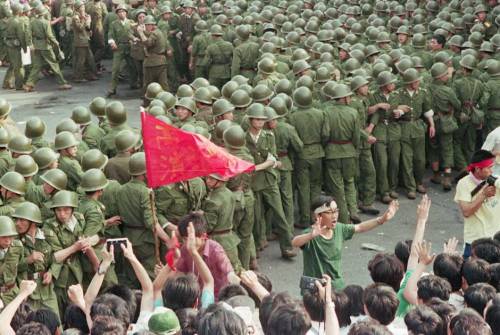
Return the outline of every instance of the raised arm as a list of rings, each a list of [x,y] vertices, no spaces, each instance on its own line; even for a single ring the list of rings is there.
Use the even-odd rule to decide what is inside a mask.
[[[389,205],[389,206],[385,213],[380,217],[365,221],[355,226],[355,233],[362,233],[367,232],[391,220],[399,209],[399,203],[397,200],[393,200]]]
[[[10,325],[13,318],[17,310],[23,301],[27,298],[33,293],[37,286],[36,282],[32,281],[27,281],[23,280],[20,285],[20,290],[18,294],[3,310],[0,314],[0,324],[2,325],[0,328],[0,335],[15,335],[15,332]]]
[[[431,255],[431,243],[427,243],[424,241],[417,244],[414,243],[416,252],[418,256],[418,263],[414,271],[408,281],[407,285],[404,290],[403,294],[405,299],[411,304],[416,305],[418,297],[417,292],[417,284],[422,274],[425,270],[428,265],[432,263],[435,257],[435,253]]]
[[[418,255],[415,247],[423,241],[424,234],[427,221],[431,204],[431,199],[425,194],[417,208],[417,219],[415,233],[413,237],[411,250],[407,265],[407,270],[411,270],[415,269],[418,263]]]

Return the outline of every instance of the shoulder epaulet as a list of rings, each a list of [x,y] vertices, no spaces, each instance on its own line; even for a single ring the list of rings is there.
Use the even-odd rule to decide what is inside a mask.
[[[78,221],[84,221],[84,215],[78,212],[74,212],[73,214]]]

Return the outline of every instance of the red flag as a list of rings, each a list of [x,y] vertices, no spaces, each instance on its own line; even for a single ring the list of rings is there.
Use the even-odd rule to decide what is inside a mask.
[[[148,187],[156,187],[213,173],[217,173],[228,178],[246,172],[250,172],[255,169],[255,165],[235,157],[213,143],[203,136],[181,130],[169,125],[142,111],[141,116],[143,140],[146,159]]]

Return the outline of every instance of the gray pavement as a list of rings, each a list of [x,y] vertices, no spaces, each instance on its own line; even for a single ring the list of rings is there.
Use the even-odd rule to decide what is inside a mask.
[[[18,124],[23,131],[26,120],[33,116],[38,116],[44,120],[48,126],[47,138],[53,138],[55,131],[55,127],[59,121],[70,116],[72,108],[79,105],[88,105],[95,96],[105,96],[111,74],[107,73],[98,81],[74,85],[73,89],[69,91],[58,91],[54,79],[43,79],[37,84],[35,93],[25,93],[21,91],[0,90],[0,97],[7,99],[13,106],[12,117]],[[361,243],[373,243],[383,247],[387,251],[392,251],[397,241],[413,238],[418,199],[412,201],[405,198],[404,194],[400,194],[400,209],[394,220],[371,232],[357,235],[345,244],[343,256],[343,267],[346,283],[365,285],[371,282],[366,264],[376,252],[361,249]],[[434,251],[439,252],[446,239],[453,236],[461,239],[463,235],[463,222],[456,205],[453,201],[454,191],[445,193],[440,188],[430,184],[427,178],[428,193],[432,201],[432,206],[425,238],[432,242]],[[280,291],[286,290],[298,295],[298,284],[302,270],[302,259],[301,254],[293,261],[285,261],[280,258],[278,243],[272,242],[268,248],[262,252],[259,261],[261,271],[265,273],[271,278],[275,290]],[[142,102],[138,99],[139,91],[132,91],[128,89],[128,85],[124,84],[118,87],[118,95],[115,99],[122,101],[129,112],[129,124],[135,127],[140,127],[139,107]],[[6,68],[0,68],[0,78],[3,78]],[[377,202],[378,209],[384,210],[386,206]],[[105,66],[110,69],[110,63],[105,62]],[[70,79],[67,69],[64,74]],[[365,220],[370,217],[362,216]]]

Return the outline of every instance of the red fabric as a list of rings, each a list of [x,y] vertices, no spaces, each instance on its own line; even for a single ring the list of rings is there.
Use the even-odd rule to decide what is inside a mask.
[[[235,157],[213,143],[203,136],[183,131],[167,124],[146,113],[142,112],[141,114],[143,141],[146,160],[148,187],[156,187],[213,173],[217,173],[224,177],[229,178],[236,175],[255,170],[255,165]]]
[[[473,168],[484,168],[492,166],[495,162],[495,158],[490,158],[476,163],[472,163],[468,165],[467,169],[470,173],[471,172],[475,169]]]

